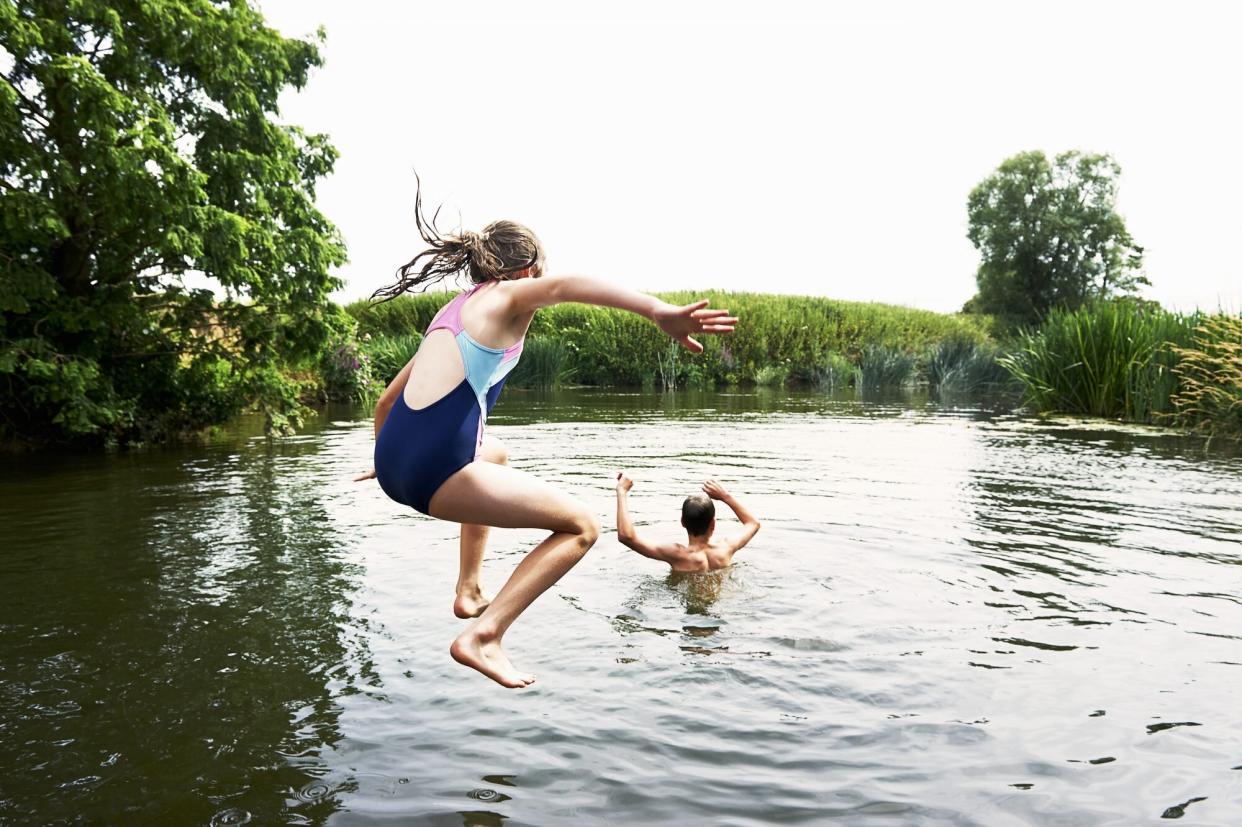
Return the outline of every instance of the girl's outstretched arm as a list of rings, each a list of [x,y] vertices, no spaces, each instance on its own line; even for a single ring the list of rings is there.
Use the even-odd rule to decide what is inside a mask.
[[[696,333],[730,333],[738,321],[725,310],[708,308],[709,301],[705,300],[682,306],[675,306],[649,295],[594,277],[579,275],[560,275],[511,281],[509,291],[515,315],[529,314],[540,308],[566,302],[576,302],[623,309],[651,319],[665,333],[695,353],[702,352],[703,346],[690,335]]]

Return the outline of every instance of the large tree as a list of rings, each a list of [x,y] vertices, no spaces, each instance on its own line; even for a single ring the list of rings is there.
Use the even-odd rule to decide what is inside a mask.
[[[1020,153],[1004,161],[996,171],[973,189],[968,198],[968,237],[983,257],[977,273],[978,292],[965,309],[996,314],[1020,322],[1036,322],[1054,307],[1077,308],[1089,300],[1133,293],[1148,280],[1141,272],[1142,250],[1133,240],[1116,208],[1117,184],[1120,168],[1109,155],[1065,152],[1050,162],[1042,151]]]
[[[278,428],[296,408],[294,388],[283,372],[318,353],[336,318],[327,296],[339,283],[329,270],[346,259],[338,232],[314,207],[314,182],[331,170],[337,154],[324,137],[278,122],[277,96],[286,87],[301,88],[320,59],[316,42],[281,37],[246,0],[0,0],[0,437],[16,440],[157,438],[220,421],[255,402]]]

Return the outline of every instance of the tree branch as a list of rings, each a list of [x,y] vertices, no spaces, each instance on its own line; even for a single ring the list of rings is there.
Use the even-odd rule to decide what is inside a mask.
[[[15,82],[6,74],[0,73],[0,77],[14,92],[21,102],[25,104],[23,108],[28,116],[40,122],[45,129],[50,125],[50,121],[41,115],[39,110],[41,109],[36,102],[31,100],[26,96]]]

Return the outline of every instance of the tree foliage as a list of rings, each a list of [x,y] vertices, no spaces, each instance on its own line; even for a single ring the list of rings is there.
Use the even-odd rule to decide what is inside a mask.
[[[978,294],[967,303],[966,310],[994,314],[1019,322],[1037,322],[1053,308],[1075,309],[1094,299],[1133,293],[1148,281],[1141,271],[1143,251],[1133,240],[1115,206],[1120,168],[1109,155],[1066,152],[1051,161],[1040,151],[1017,154],[1003,162],[997,170],[973,189],[968,198],[968,237],[983,257],[977,273]]]
[[[281,369],[313,360],[339,317],[326,301],[339,282],[329,272],[346,257],[337,231],[314,207],[315,181],[330,172],[337,154],[325,138],[276,121],[278,94],[287,87],[301,88],[320,59],[316,42],[283,38],[244,0],[0,0],[0,432],[11,440],[154,439],[221,421],[252,401],[268,414],[270,427],[281,428],[296,409],[295,387]],[[215,283],[222,297],[202,285]]]

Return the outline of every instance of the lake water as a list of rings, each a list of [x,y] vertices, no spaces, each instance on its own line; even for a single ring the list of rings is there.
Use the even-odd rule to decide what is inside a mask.
[[[505,641],[515,663],[540,675],[534,688],[508,691],[451,661],[446,649],[462,624],[450,612],[457,557],[455,529],[402,508],[351,476],[370,467],[371,425],[361,409],[332,410],[295,438],[268,442],[245,424],[203,446],[88,457],[25,456],[0,465],[0,734],[0,823],[573,825],[594,824],[1107,825],[1242,824],[1242,458],[1225,448],[1143,429],[1023,418],[975,404],[761,392],[656,394],[568,391],[547,395],[508,391],[491,422],[517,466],[569,488],[603,515],[605,530],[594,551],[517,622]],[[722,480],[762,519],[764,528],[729,571],[676,577],[615,541],[612,477],[623,467],[637,479],[630,507],[645,533],[674,539],[680,501],[709,474]],[[493,531],[484,583],[494,591],[540,533]]]

